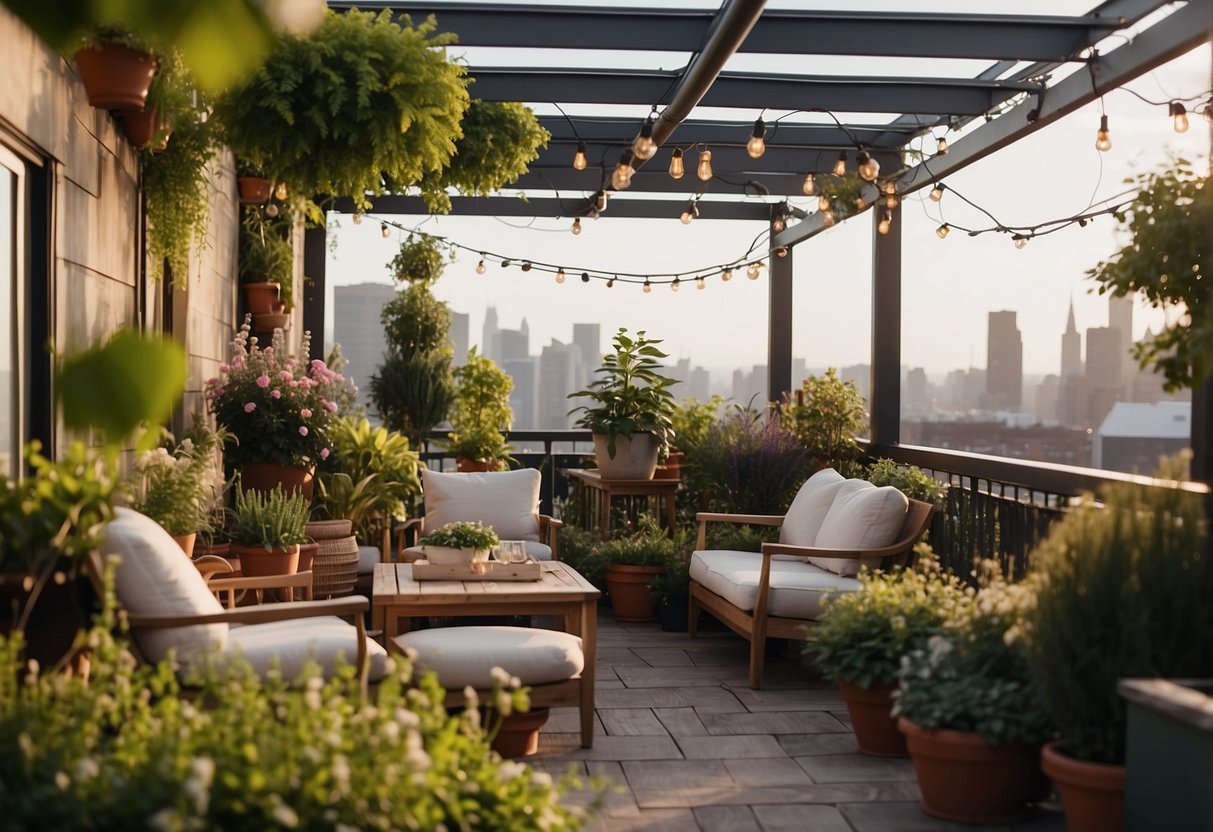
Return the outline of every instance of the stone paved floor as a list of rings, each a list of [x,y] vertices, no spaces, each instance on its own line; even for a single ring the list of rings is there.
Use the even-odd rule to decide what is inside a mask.
[[[911,762],[859,755],[850,730],[846,709],[833,686],[818,680],[793,648],[769,657],[762,691],[751,691],[746,684],[747,644],[731,632],[712,630],[693,640],[685,634],[663,633],[656,624],[622,624],[603,611],[600,615],[596,734],[593,749],[579,748],[577,709],[555,709],[542,733],[539,755],[530,762],[556,776],[572,768],[582,774],[603,774],[617,784],[590,829],[605,832],[640,830],[724,832],[939,832],[977,828],[934,820],[921,812]],[[1056,806],[1045,806],[1030,820],[1010,827],[983,827],[996,830],[1059,832],[1065,828]],[[569,796],[570,803],[587,801],[585,793]]]

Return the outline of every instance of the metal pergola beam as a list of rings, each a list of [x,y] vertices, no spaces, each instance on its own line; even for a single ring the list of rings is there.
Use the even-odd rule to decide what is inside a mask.
[[[515,196],[463,197],[454,195],[450,215],[464,216],[568,218],[585,215],[586,199],[531,198],[525,201]],[[677,218],[685,204],[680,201],[634,198],[630,196],[612,198],[602,218],[626,218],[630,219]],[[755,202],[721,202],[701,203],[700,219],[749,220],[768,220],[770,213],[769,203]],[[432,213],[421,197],[392,195],[371,198],[372,206],[367,213],[374,215],[398,215],[427,216]],[[348,199],[334,201],[330,209],[342,213],[354,213],[354,203]]]

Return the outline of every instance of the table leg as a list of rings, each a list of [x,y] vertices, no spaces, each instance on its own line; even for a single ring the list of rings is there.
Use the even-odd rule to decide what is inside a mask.
[[[585,665],[582,673],[580,695],[580,721],[581,747],[590,749],[593,743],[595,678],[596,672],[596,644],[597,602],[592,600],[582,602],[581,621],[581,635]]]

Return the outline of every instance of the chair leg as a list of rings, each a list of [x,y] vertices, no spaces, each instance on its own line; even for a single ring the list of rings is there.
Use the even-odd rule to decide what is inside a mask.
[[[753,633],[751,637],[751,644],[749,670],[749,685],[752,690],[760,690],[764,667],[766,634]]]
[[[692,592],[689,597],[688,606],[688,634],[690,638],[697,638],[698,625],[700,614],[700,608]]]

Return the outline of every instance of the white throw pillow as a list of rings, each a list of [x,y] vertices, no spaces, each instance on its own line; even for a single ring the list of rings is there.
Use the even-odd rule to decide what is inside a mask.
[[[103,554],[117,554],[122,557],[116,572],[116,593],[123,608],[130,613],[163,616],[220,613],[223,608],[208,588],[205,579],[169,534],[153,520],[131,509],[120,507],[115,509],[115,519],[108,524]],[[184,665],[196,653],[210,649],[225,650],[228,637],[228,624],[219,623],[166,629],[146,629],[139,631],[136,637],[141,650],[149,660],[155,662],[163,659],[170,647],[176,648],[178,660]]]
[[[837,496],[820,528],[815,545],[820,548],[848,550],[880,548],[894,543],[903,525],[908,508],[908,498],[892,486],[876,487],[864,482],[865,487],[845,491]],[[860,559],[838,560],[834,559],[810,558],[810,563],[844,576],[856,575],[861,565]],[[870,566],[878,564],[879,557],[861,561]]]
[[[833,468],[824,468],[810,476],[801,487],[786,513],[785,518],[780,530],[779,542],[799,546],[812,546],[822,522],[840,487],[846,480]]]
[[[538,513],[541,473],[535,469],[482,473],[446,473],[423,469],[422,476],[425,506],[425,530],[432,531],[451,522],[477,521],[492,527],[500,539],[539,541]]]

